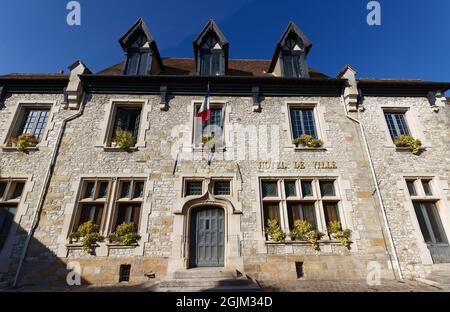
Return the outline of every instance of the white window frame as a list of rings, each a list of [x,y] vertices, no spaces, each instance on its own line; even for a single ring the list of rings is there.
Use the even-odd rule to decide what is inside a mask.
[[[445,195],[442,191],[442,185],[448,185],[446,182],[440,183],[436,176],[424,175],[407,176],[403,176],[400,186],[403,188],[405,196],[405,200],[404,204],[408,211],[410,216],[420,254],[421,259],[424,264],[433,264],[433,262],[430,251],[424,239],[414,207],[414,202],[419,201],[429,201],[434,203],[435,205],[442,223],[447,240],[450,244],[450,210],[447,208],[450,207],[449,202],[446,200]],[[421,181],[421,180],[425,180],[429,181],[429,183],[433,196],[425,195]],[[410,195],[406,181],[414,181],[414,185],[417,195],[415,196]]]
[[[101,131],[101,135],[98,142],[97,141],[96,147],[101,147],[105,149],[118,149],[111,146],[112,133],[115,121],[116,112],[118,107],[130,107],[134,108],[138,107],[142,107],[140,121],[138,138],[134,147],[135,148],[146,148],[146,133],[150,127],[150,123],[148,117],[151,110],[151,106],[148,100],[136,99],[111,99],[104,109],[106,113],[100,125]]]
[[[8,140],[12,138],[18,131],[21,126],[23,120],[24,114],[27,109],[36,110],[44,109],[49,110],[49,115],[43,133],[42,138],[36,146],[36,148],[48,146],[49,142],[48,137],[49,131],[53,129],[55,123],[54,118],[57,111],[57,101],[21,101],[18,102],[8,123],[7,131],[4,136],[1,140],[2,144],[1,148],[4,150],[16,150],[16,148],[14,147],[7,146]]]
[[[279,216],[280,214],[280,226],[284,233],[287,235],[286,240],[290,239],[287,234],[290,232],[289,225],[288,202],[294,202],[298,203],[305,202],[314,203],[317,226],[317,230],[325,234],[328,233],[325,217],[323,203],[325,201],[336,202],[339,217],[342,227],[345,228],[349,227],[346,221],[346,217],[343,210],[344,200],[338,182],[338,177],[310,177],[306,176],[298,177],[289,176],[275,177],[266,176],[262,177],[259,177],[259,194],[262,234],[265,230],[264,202],[278,202],[280,207]],[[262,184],[265,181],[276,181],[277,183],[278,196],[274,197],[263,197]],[[333,181],[335,196],[321,196],[319,184],[320,181]],[[293,181],[296,180],[296,187],[297,197],[286,197],[284,181]],[[301,181],[312,181],[313,196],[304,197],[301,193]]]
[[[299,101],[286,101],[284,106],[286,115],[285,128],[287,128],[288,137],[287,139],[288,141],[286,147],[300,150],[311,149],[319,150],[322,149],[326,149],[327,143],[326,133],[324,127],[326,124],[324,118],[324,112],[318,101],[311,102]],[[291,109],[312,109],[313,111],[315,126],[317,134],[317,138],[323,141],[324,145],[320,148],[310,148],[299,146],[298,148],[293,142],[294,138],[293,135],[293,131],[291,119]]]
[[[210,99],[210,108],[222,107],[222,121],[223,125],[222,130],[222,150],[225,150],[229,141],[228,126],[229,122],[229,118],[230,109],[227,101],[221,100]],[[203,100],[195,100],[191,102],[191,121],[190,125],[191,131],[191,139],[190,143],[193,150],[201,150],[201,142],[196,142],[195,134],[198,126],[197,121],[197,115],[196,117],[197,108],[203,104]]]

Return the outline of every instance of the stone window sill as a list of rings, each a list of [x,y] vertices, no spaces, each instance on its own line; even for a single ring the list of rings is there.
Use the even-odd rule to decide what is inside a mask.
[[[106,152],[134,152],[139,150],[139,148],[137,147],[131,147],[127,149],[125,149],[117,147],[106,146],[102,146],[103,150]]]
[[[294,150],[297,151],[327,151],[327,148],[323,147],[311,148],[313,147],[306,147],[300,146],[302,147],[294,147]]]
[[[126,245],[118,243],[108,243],[106,244],[109,249],[133,249],[138,247],[140,245],[136,243],[134,244]]]
[[[66,244],[67,249],[72,250],[82,249],[83,247],[82,243],[78,243],[78,242],[76,243],[70,243]],[[94,248],[100,247],[100,245],[96,244],[91,246]]]
[[[265,244],[268,245],[310,245],[311,243],[307,241],[299,241],[288,240],[279,242],[271,241],[266,241]],[[335,240],[319,240],[318,243],[321,244],[341,244],[339,241]]]
[[[4,146],[2,146],[1,149],[6,152],[19,152],[16,147]],[[36,147],[29,147],[25,148],[24,152],[28,152],[39,151],[39,149],[36,145]]]

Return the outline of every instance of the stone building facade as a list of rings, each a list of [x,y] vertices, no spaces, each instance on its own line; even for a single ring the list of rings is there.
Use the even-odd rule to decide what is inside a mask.
[[[228,60],[229,43],[216,24],[211,20],[194,41],[194,59],[161,58],[155,41],[141,19],[120,39],[126,61],[94,74],[79,60],[70,67],[71,75],[0,75],[0,135],[1,141],[0,206],[3,217],[1,226],[0,281],[4,285],[66,285],[68,272],[80,271],[83,284],[114,284],[120,281],[145,282],[150,276],[159,279],[199,266],[235,269],[258,280],[306,278],[319,280],[366,279],[371,273],[390,280],[427,275],[436,264],[450,261],[448,238],[450,234],[450,111],[444,94],[450,84],[415,80],[360,79],[349,65],[332,79],[306,65],[311,42],[293,23],[289,24],[278,43],[272,60]],[[94,244],[91,251],[82,249],[82,239],[70,235],[89,219],[94,222],[105,239]],[[305,220],[323,234],[316,249],[305,239],[293,239],[288,235],[298,219]],[[131,222],[139,236],[136,242],[125,243],[106,238],[121,224]],[[417,155],[394,144],[395,138],[404,133],[421,140],[424,149]],[[350,246],[345,246],[330,233],[329,222],[334,220],[351,231]],[[285,238],[277,242],[267,232],[268,220],[276,220]],[[309,134],[322,142],[313,147],[292,142],[302,134]],[[23,134],[34,134],[40,141],[21,149],[17,140]],[[119,127],[134,138],[130,147],[120,146],[117,133]],[[205,102],[209,102],[209,118],[203,121],[197,115]]]

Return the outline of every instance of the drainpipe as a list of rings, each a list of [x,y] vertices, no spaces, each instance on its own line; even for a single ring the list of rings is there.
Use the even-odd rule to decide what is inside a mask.
[[[391,263],[398,273],[399,279],[404,280],[403,276],[398,258],[397,251],[392,237],[391,230],[387,216],[385,207],[379,187],[379,185],[376,174],[368,143],[362,123],[356,118],[352,117],[348,114],[343,94],[341,96],[341,102],[343,106],[346,117],[358,124],[361,132],[365,148],[366,153],[368,157],[372,176],[374,180],[377,197],[380,204],[384,222],[386,226],[389,242],[392,248],[392,255],[394,259],[391,258]]]
[[[37,207],[33,216],[33,220],[32,225],[26,239],[24,249],[23,249],[12,287],[16,287],[21,271],[28,249],[31,239],[37,227],[38,223],[39,215],[42,209],[44,203],[46,191],[47,191],[54,168],[56,161],[58,152],[63,134],[67,123],[77,118],[83,114],[86,94],[85,92],[82,97],[80,106],[78,112],[68,117],[63,120],[57,136],[57,138],[54,149],[53,149],[50,163],[46,171],[44,182],[41,190],[39,195],[39,199]]]

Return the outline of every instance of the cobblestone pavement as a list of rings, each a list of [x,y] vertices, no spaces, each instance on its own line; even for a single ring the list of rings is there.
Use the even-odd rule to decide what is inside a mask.
[[[382,280],[380,285],[374,286],[370,286],[364,281],[312,281],[301,280],[297,281],[288,281],[280,283],[275,283],[259,282],[265,291],[301,292],[442,292],[442,289],[415,281],[408,280],[400,282],[393,280]]]
[[[442,292],[442,289],[415,281],[408,280],[403,282],[383,280],[379,286],[369,286],[363,281],[312,281],[300,280],[298,281],[268,282],[259,282],[264,291],[289,292]],[[29,286],[15,289],[3,290],[9,292],[87,292],[146,292],[154,290],[155,283],[147,283],[145,284],[129,284],[97,286],[63,287],[58,288],[52,287],[35,287]]]

